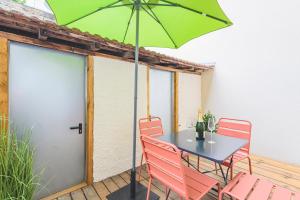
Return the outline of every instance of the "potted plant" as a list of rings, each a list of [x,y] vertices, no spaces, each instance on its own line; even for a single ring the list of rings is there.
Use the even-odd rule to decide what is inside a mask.
[[[4,118],[0,116],[0,199],[21,200],[32,200],[36,189],[38,185],[38,176],[34,174],[33,166],[34,150],[30,142],[30,131],[26,131],[23,137],[17,137],[15,131],[11,130],[7,127],[8,121]]]
[[[210,118],[214,118],[215,122],[216,121],[216,117],[209,111],[203,115],[203,121],[205,125],[205,131],[208,131],[208,122]],[[217,129],[217,125],[216,125],[213,131],[213,133],[215,133]]]
[[[200,109],[198,112],[198,120],[196,126],[196,133],[197,131],[196,139],[200,140],[204,140],[205,138],[205,132],[208,131],[208,122],[210,118],[214,118],[215,120],[215,116],[209,111],[202,116],[202,113]],[[216,132],[216,126],[215,129],[214,128],[213,132]]]

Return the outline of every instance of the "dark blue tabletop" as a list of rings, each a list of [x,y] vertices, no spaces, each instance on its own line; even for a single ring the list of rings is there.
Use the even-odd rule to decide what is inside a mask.
[[[156,137],[159,139],[166,142],[171,143],[178,147],[178,148],[182,150],[216,162],[220,163],[228,158],[239,149],[247,144],[247,140],[230,137],[217,134],[213,134],[213,140],[217,143],[211,144],[206,141],[210,140],[210,135],[204,140],[196,140],[196,134],[195,130],[185,130],[178,133],[166,134],[162,136]]]

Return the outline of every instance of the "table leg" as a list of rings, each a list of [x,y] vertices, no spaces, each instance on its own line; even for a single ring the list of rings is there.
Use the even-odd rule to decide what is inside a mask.
[[[227,184],[227,178],[225,176],[222,166],[222,164],[218,163],[220,170],[224,180],[225,184],[226,186]]]
[[[227,185],[228,175],[228,174],[233,162],[233,155],[230,160],[230,163],[228,169],[227,167],[226,176],[223,170],[222,165],[221,163],[218,163],[219,167],[223,177],[225,184],[226,185]]]
[[[188,165],[189,168],[190,166],[199,172],[201,171],[197,168],[199,167],[195,167],[191,162],[190,164],[189,159],[185,159],[185,158],[181,156],[181,157]]]
[[[227,180],[228,178],[228,173],[232,166],[233,162],[233,155],[230,160],[229,166],[227,170],[226,177]]]

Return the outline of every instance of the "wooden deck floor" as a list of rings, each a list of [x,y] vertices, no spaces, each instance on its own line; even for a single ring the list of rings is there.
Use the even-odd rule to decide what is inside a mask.
[[[263,177],[270,180],[274,183],[292,190],[300,192],[300,166],[289,165],[284,163],[279,162],[265,158],[254,156],[252,156],[253,170],[256,175]],[[130,172],[128,171],[115,176],[109,178],[103,181],[95,183],[91,186],[88,186],[71,193],[61,196],[56,200],[105,200],[107,195],[128,184],[130,180]],[[164,189],[158,181],[154,181],[152,188],[153,192],[157,194],[163,199],[165,198]],[[203,170],[208,170],[213,168],[213,163],[203,160],[201,160],[200,168]],[[235,169],[235,174],[239,171],[245,171],[249,168],[246,162],[240,162]],[[142,178],[141,183],[147,187],[147,182],[148,178],[147,173],[143,168]],[[217,199],[216,192],[212,192],[203,199],[208,200],[213,200]],[[214,173],[207,174],[218,180],[223,184],[223,181],[221,177],[219,171],[219,176]],[[175,193],[171,193],[169,199],[175,200],[179,199]],[[192,157],[192,162],[196,165],[196,157]]]

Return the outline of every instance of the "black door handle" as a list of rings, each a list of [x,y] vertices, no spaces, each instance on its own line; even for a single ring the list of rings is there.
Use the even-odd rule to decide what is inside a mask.
[[[82,134],[82,123],[81,124],[80,122],[78,126],[74,126],[70,127],[71,130],[78,129],[78,133],[81,134]]]

